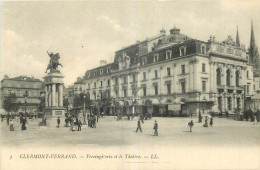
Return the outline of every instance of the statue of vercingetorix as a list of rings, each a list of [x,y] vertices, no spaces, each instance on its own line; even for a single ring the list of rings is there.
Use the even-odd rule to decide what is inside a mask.
[[[59,53],[54,54],[53,52],[50,53],[47,51],[48,56],[49,54],[50,60],[45,73],[47,73],[48,70],[50,70],[50,72],[57,70],[58,71],[57,69],[58,65],[59,65],[63,67],[59,62],[60,57]]]

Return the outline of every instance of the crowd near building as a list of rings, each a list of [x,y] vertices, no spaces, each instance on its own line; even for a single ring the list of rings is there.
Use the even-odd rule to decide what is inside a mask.
[[[235,113],[236,111],[243,110],[245,106],[245,101],[249,100],[256,91],[256,84],[254,84],[255,63],[259,63],[259,57],[255,59],[252,53],[252,48],[257,49],[255,44],[253,26],[252,24],[251,29],[251,38],[250,49],[246,50],[246,46],[240,43],[238,29],[235,41],[230,35],[223,41],[217,41],[214,36],[210,36],[209,41],[201,41],[180,33],[180,29],[173,27],[168,35],[163,28],[158,35],[147,39],[143,41],[137,41],[136,43],[115,52],[114,62],[108,64],[104,61],[101,62],[99,67],[86,71],[84,76],[78,79],[74,84],[74,94],[84,93],[93,100],[98,101],[105,97],[112,98],[111,106],[100,108],[99,112],[110,114],[122,113],[126,115],[139,113],[157,115],[179,114],[186,115],[195,115],[199,113],[206,114],[210,112],[226,112]],[[96,107],[98,107],[98,102],[96,102]]]
[[[38,111],[39,105],[41,101],[40,98],[42,98],[41,93],[41,92],[43,88],[43,82],[39,79],[33,77],[23,76],[15,77],[10,79],[7,75],[2,79],[1,84],[1,105],[2,107],[2,102],[7,95],[11,94],[15,94],[17,98],[18,110],[17,112],[25,112],[25,109],[27,113],[34,113]]]

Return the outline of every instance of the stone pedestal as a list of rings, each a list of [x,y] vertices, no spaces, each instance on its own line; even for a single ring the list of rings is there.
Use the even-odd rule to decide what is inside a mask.
[[[63,107],[63,88],[64,84],[63,80],[64,76],[58,71],[51,71],[51,72],[47,74],[44,78],[45,92],[45,116],[48,117],[65,117],[65,112],[66,108]]]

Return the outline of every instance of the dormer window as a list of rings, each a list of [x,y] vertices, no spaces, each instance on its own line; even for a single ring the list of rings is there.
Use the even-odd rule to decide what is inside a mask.
[[[180,56],[182,56],[186,55],[186,47],[181,47],[180,50]]]
[[[110,68],[108,66],[107,71],[108,74],[110,72]]]
[[[103,74],[103,70],[101,68],[100,72],[101,76]]]
[[[96,76],[96,72],[94,72],[94,76]]]
[[[206,54],[206,48],[203,44],[203,46],[201,46],[201,52],[202,54]]]
[[[172,52],[169,50],[167,51],[166,52],[166,59],[168,59],[172,58],[171,54],[172,56]]]
[[[153,60],[154,62],[158,62],[159,55],[157,54],[156,54],[152,57],[154,57]]]
[[[143,57],[145,58],[142,58],[142,65],[145,65],[147,62],[147,58]]]

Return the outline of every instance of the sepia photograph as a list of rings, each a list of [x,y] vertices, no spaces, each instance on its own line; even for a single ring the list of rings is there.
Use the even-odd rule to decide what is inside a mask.
[[[1,43],[0,48],[0,117],[0,170],[154,170],[213,170],[217,169],[252,170],[260,169],[260,58],[258,48],[260,44],[260,0],[238,0],[224,1],[194,0],[128,1],[66,1],[1,1],[0,28]]]

